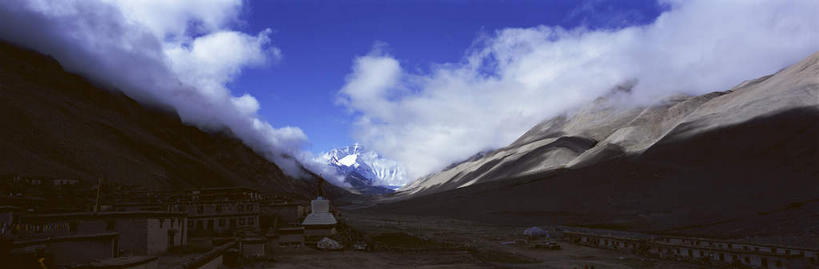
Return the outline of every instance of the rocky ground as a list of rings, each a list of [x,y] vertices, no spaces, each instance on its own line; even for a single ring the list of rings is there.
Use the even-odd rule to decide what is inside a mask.
[[[560,242],[561,250],[533,249],[524,244],[511,243],[518,239],[524,239],[522,232],[528,227],[492,225],[446,218],[387,215],[373,215],[358,213],[345,213],[341,218],[343,222],[362,234],[365,240],[370,243],[371,251],[358,251],[346,249],[342,251],[322,251],[307,247],[299,248],[279,248],[275,250],[273,261],[267,264],[280,268],[697,268],[697,265],[657,260],[615,251],[592,248]]]

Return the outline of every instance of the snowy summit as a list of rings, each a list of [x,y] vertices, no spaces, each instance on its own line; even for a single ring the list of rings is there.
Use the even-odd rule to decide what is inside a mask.
[[[340,174],[345,176],[347,181],[354,186],[358,185],[375,186],[395,189],[406,184],[408,179],[404,170],[400,167],[396,161],[386,159],[376,152],[367,149],[357,143],[350,146],[335,148],[321,155],[319,159],[323,162],[335,168]]]

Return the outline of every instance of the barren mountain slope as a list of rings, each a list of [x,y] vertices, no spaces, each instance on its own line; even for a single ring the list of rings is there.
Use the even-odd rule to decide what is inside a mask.
[[[566,116],[541,123],[511,146],[468,161],[433,176],[444,175],[460,168],[458,176],[483,169],[489,171],[503,167],[499,153],[521,150],[520,156],[546,148],[562,148],[573,152],[588,148],[575,159],[586,157],[583,166],[573,159],[566,168],[499,178],[486,178],[484,183],[458,188],[459,184],[447,184],[446,179],[439,179],[442,184],[425,186],[429,189],[381,204],[368,210],[398,214],[439,215],[497,223],[522,225],[557,224],[715,237],[774,236],[804,237],[819,243],[819,136],[819,52],[798,63],[773,75],[743,83],[731,90],[694,97],[674,97],[663,103],[642,109],[639,113],[621,113],[632,118],[616,128],[587,128],[566,128],[578,117]]]
[[[674,96],[650,106],[644,107],[623,104],[621,100],[629,94],[624,91],[615,92],[573,112],[549,119],[535,126],[509,146],[487,153],[482,158],[471,159],[420,179],[399,190],[404,197],[453,189],[483,182],[544,172],[560,168],[582,167],[625,154],[630,155],[638,154],[650,148],[657,142],[684,138],[695,134],[744,122],[754,118],[797,108],[819,106],[818,88],[819,82],[819,55],[815,54],[802,61],[775,74],[745,82],[728,91],[711,93],[699,96]]]
[[[509,225],[537,225],[554,224],[587,226],[616,229],[707,236],[740,237],[754,235],[805,235],[819,237],[819,186],[816,182],[819,174],[819,108],[802,108],[757,118],[747,122],[697,134],[687,139],[659,144],[638,156],[612,158],[583,168],[554,170],[550,172],[500,180],[410,198],[380,205],[367,210],[392,214],[437,215]]]

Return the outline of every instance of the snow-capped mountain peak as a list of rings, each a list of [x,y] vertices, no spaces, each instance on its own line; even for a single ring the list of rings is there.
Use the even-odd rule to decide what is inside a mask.
[[[376,152],[368,150],[356,143],[350,146],[335,148],[321,155],[320,159],[327,164],[336,168],[339,173],[348,177],[348,181],[352,179],[365,182],[359,182],[369,186],[376,186],[385,187],[393,189],[402,186],[406,184],[406,173],[395,161],[383,158]]]

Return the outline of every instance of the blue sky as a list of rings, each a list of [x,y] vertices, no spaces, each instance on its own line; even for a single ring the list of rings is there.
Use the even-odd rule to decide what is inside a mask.
[[[504,28],[525,28],[543,25],[570,28],[581,26],[594,29],[613,29],[651,23],[664,8],[655,1],[585,1],[561,0],[557,1],[251,1],[243,7],[243,31],[254,33],[270,27],[272,44],[281,50],[283,57],[276,63],[256,68],[245,69],[239,78],[229,85],[236,95],[246,92],[255,96],[261,105],[260,115],[277,126],[288,125],[300,127],[309,138],[311,146],[307,150],[317,153],[356,142],[351,138],[353,115],[348,109],[336,103],[337,92],[343,87],[355,57],[367,54],[378,41],[388,44],[386,51],[401,61],[403,68],[424,74],[435,64],[461,61],[466,51],[477,38]]]
[[[544,1],[387,1],[111,0],[58,1],[0,0],[0,37],[55,57],[66,69],[117,88],[141,102],[173,106],[185,123],[207,130],[229,129],[246,144],[294,176],[303,176],[301,166],[322,174],[335,173],[315,153],[358,142],[405,167],[408,176],[389,185],[400,185],[480,152],[506,146],[539,122],[595,100],[617,84],[637,81],[629,98],[635,103],[651,103],[673,94],[699,94],[728,89],[742,81],[774,72],[817,51],[819,22],[814,18],[819,2],[810,0],[776,1],[710,0]]]

